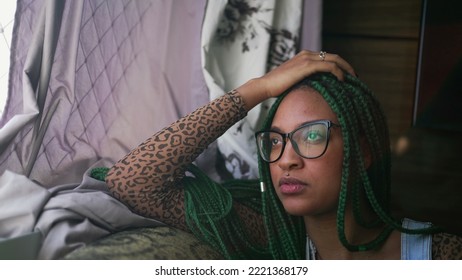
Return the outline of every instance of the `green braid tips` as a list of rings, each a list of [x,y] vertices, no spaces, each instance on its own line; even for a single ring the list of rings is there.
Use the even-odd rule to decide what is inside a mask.
[[[109,170],[109,168],[105,167],[97,167],[90,170],[90,177],[91,177],[97,180],[102,181],[104,182],[106,177]]]

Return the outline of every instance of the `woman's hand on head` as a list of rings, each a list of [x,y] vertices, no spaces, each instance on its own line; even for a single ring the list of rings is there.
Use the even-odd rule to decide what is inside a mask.
[[[326,72],[331,73],[336,76],[339,80],[343,80],[345,72],[355,76],[355,73],[351,65],[337,54],[325,53],[324,58],[317,52],[303,50],[290,59],[280,65],[261,77],[252,80],[238,88],[237,89],[243,97],[246,104],[247,109],[250,109],[259,103],[269,98],[278,96],[293,85],[305,78],[315,73],[322,72]]]
[[[344,71],[354,75],[356,75],[351,65],[338,55],[328,53],[324,53],[324,60],[320,53],[306,50],[300,52],[292,58],[274,69],[260,78],[264,81],[264,84],[268,97],[274,97],[278,96],[293,85],[306,77],[319,72],[326,72],[331,73],[336,76],[339,80],[344,80]]]

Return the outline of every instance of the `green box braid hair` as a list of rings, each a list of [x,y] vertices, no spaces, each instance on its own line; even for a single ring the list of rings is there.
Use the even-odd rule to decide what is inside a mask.
[[[183,178],[183,184],[185,187],[185,209],[186,223],[193,234],[198,238],[206,242],[220,252],[223,257],[229,259],[269,259],[271,256],[265,246],[260,244],[253,239],[248,237],[252,234],[246,231],[244,225],[232,206],[234,200],[254,210],[260,214],[262,209],[260,195],[259,184],[258,180],[231,180],[221,184],[214,181],[205,174],[196,166],[192,164],[188,166],[188,171],[192,173],[194,177],[187,176]]]
[[[388,130],[385,115],[378,101],[371,91],[358,79],[350,75],[346,75],[345,82],[341,82],[333,75],[324,73],[310,76],[291,88],[287,92],[303,87],[310,87],[320,93],[337,116],[341,127],[344,145],[344,155],[337,218],[337,225],[339,238],[344,246],[351,251],[361,251],[373,249],[381,245],[387,238],[394,228],[410,234],[432,233],[441,230],[435,226],[417,230],[403,228],[400,222],[392,217],[389,209],[390,201],[390,160],[391,156]],[[300,231],[300,226],[304,219],[286,214],[281,203],[278,199],[271,181],[269,165],[259,157],[260,178],[266,189],[263,195],[263,210],[268,233],[270,250],[275,258],[303,258],[305,253],[300,251],[306,239],[304,228]],[[358,223],[366,227],[374,227],[386,225],[381,234],[371,241],[357,245],[350,244],[345,235],[345,212],[348,196],[352,198],[354,216]],[[369,205],[377,215],[377,219],[373,221],[365,221],[361,215],[361,197],[365,194]],[[287,93],[277,99],[270,111],[262,129],[269,129],[278,106]],[[372,165],[366,170],[361,143],[364,139],[370,150],[372,161]],[[284,223],[283,219],[289,219],[290,223]],[[283,223],[287,228],[279,226]]]

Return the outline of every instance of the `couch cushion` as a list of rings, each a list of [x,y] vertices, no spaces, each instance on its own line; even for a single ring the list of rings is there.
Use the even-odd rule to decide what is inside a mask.
[[[164,226],[166,227],[144,228],[139,228],[116,233],[74,251],[67,255],[65,259],[127,259],[145,259],[152,260],[156,259],[160,260],[177,259],[223,259],[220,255],[207,244],[199,240],[191,234],[181,230]]]

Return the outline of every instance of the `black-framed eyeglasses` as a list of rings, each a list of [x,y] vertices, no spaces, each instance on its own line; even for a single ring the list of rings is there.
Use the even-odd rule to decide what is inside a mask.
[[[277,161],[282,155],[288,138],[297,154],[304,158],[311,159],[321,157],[327,149],[330,136],[330,128],[339,125],[327,120],[319,120],[304,124],[291,132],[287,133],[286,134],[274,131],[260,131],[255,134],[259,153],[263,160],[269,163]]]

